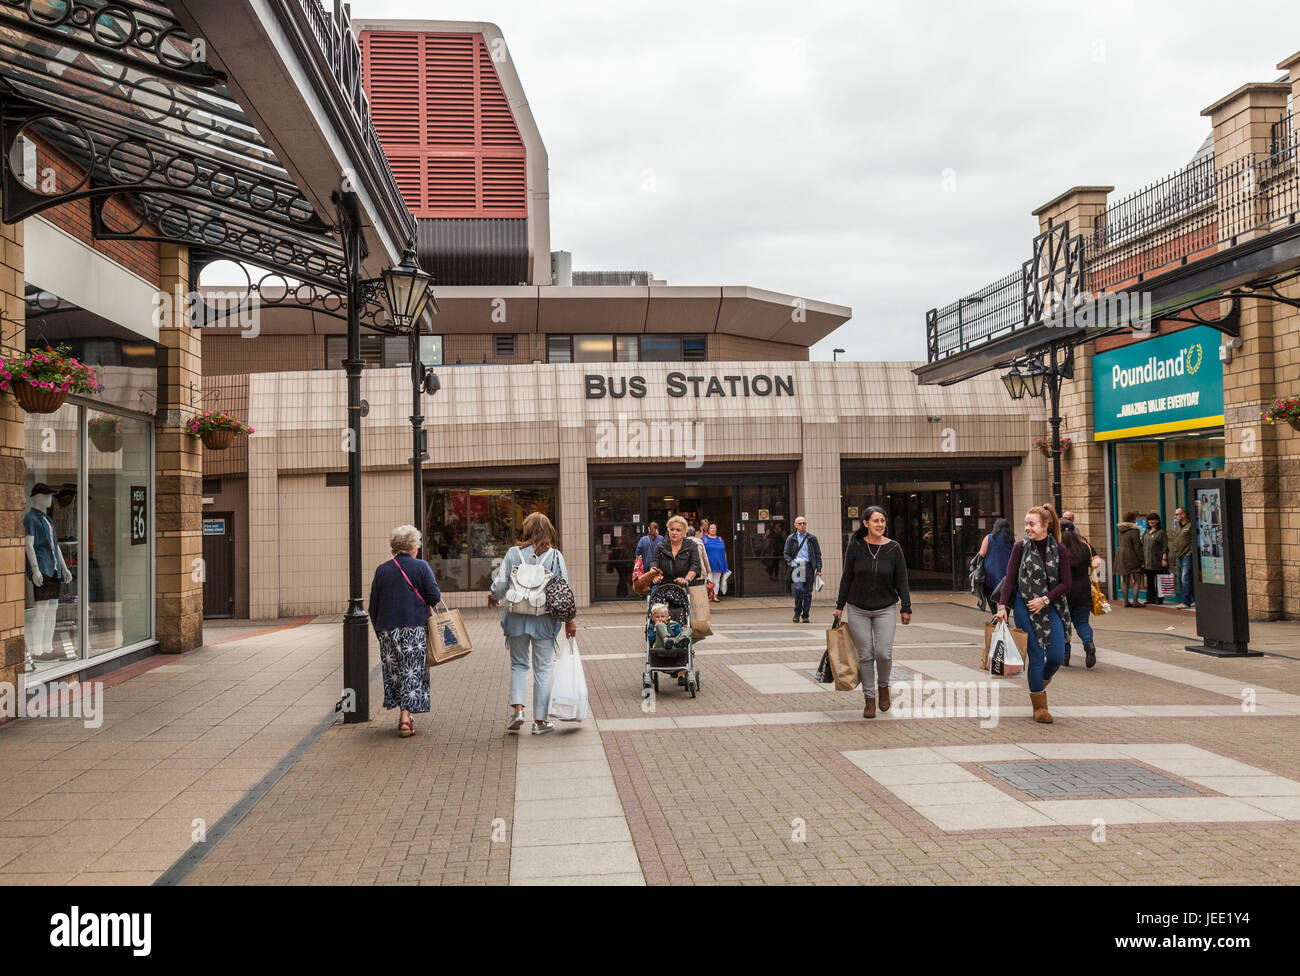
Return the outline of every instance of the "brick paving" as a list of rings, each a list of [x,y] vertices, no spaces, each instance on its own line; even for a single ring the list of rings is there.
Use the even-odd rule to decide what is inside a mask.
[[[433,673],[433,708],[412,739],[398,740],[373,684],[374,722],[328,728],[239,823],[213,845],[183,883],[500,884],[545,881],[547,871],[585,883],[1023,883],[1290,883],[1300,865],[1300,789],[1300,627],[1292,623],[1255,624],[1252,645],[1284,655],[1248,661],[1207,659],[1182,650],[1195,633],[1191,614],[1119,610],[1098,622],[1099,666],[1064,670],[1049,690],[1052,705],[1066,710],[1053,726],[1039,726],[1013,711],[1028,704],[1022,679],[1007,681],[1000,702],[1009,713],[992,729],[971,718],[860,719],[860,694],[800,686],[799,668],[819,658],[826,623],[792,626],[783,601],[730,601],[715,612],[716,637],[699,645],[703,687],[694,701],[669,681],[647,702],[640,689],[642,607],[633,604],[587,610],[579,620],[594,713],[578,738],[559,734],[521,743],[503,730],[508,667],[494,613],[466,612],[477,652]],[[29,720],[0,728],[0,882],[139,883],[155,879],[187,849],[193,816],[213,822],[327,714],[338,694],[340,639],[337,617],[316,622],[269,633],[230,631],[228,642],[165,661],[175,666],[107,689],[105,727],[87,731],[69,720]],[[925,596],[896,644],[897,680],[978,667],[980,616],[959,596]],[[904,770],[880,781],[853,760],[880,750],[945,750],[955,771],[1000,798],[977,829],[955,829],[927,803],[961,793]],[[1081,804],[1079,820],[1015,828],[997,818],[1038,804]],[[612,778],[612,794],[566,802],[563,776],[589,775]],[[1109,823],[1098,840],[1087,804],[1143,804],[1129,822]],[[1186,744],[1200,758],[1147,761],[1125,753],[1135,743]],[[596,853],[631,836],[641,875],[616,858],[604,876]],[[1065,742],[1064,754],[1002,756],[998,750]],[[641,731],[619,725],[643,718],[673,718],[673,725]],[[1258,690],[1260,713],[1241,709],[1242,689]],[[1245,810],[1242,822],[1199,822],[1195,816],[1228,817]],[[790,681],[764,665],[789,666]],[[592,856],[577,878],[584,843]]]

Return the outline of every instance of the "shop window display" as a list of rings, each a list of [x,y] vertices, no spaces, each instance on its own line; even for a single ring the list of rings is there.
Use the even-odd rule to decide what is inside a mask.
[[[78,571],[78,406],[65,404],[52,414],[28,415],[26,422],[26,459],[28,471],[25,493],[27,504],[23,515],[24,557],[26,581],[24,627],[28,671],[43,670],[76,660],[80,653],[77,575]]]
[[[554,489],[548,486],[522,489],[492,488],[427,488],[425,494],[425,556],[434,570],[441,589],[448,592],[487,589],[505,554],[518,538],[525,516],[539,510],[554,520]]]

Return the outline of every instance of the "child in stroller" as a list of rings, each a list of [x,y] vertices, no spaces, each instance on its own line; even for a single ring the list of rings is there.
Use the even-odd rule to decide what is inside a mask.
[[[684,588],[675,584],[660,584],[649,594],[645,635],[646,643],[646,661],[642,688],[654,687],[658,691],[658,674],[673,673],[678,677],[678,684],[686,688],[694,698],[699,688],[699,673],[694,669],[692,640],[690,629],[690,599]]]

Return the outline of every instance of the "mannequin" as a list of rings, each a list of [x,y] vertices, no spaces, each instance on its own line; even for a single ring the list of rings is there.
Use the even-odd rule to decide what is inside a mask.
[[[53,489],[39,481],[31,490],[29,508],[23,519],[27,560],[27,574],[33,586],[34,606],[26,612],[25,630],[28,658],[45,661],[62,655],[53,654],[52,646],[57,614],[60,587],[72,577],[58,544],[54,524],[48,513],[53,499]]]

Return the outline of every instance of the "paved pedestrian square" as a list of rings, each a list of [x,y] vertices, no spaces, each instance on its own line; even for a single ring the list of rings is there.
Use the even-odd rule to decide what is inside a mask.
[[[1023,678],[990,680],[978,671],[983,617],[951,596],[917,597],[914,622],[897,634],[891,711],[863,720],[860,691],[838,692],[812,679],[827,623],[763,630],[785,616],[779,601],[726,601],[714,612],[714,636],[698,644],[703,687],[695,700],[670,681],[649,697],[642,694],[641,605],[607,605],[583,611],[579,628],[591,700],[591,717],[540,737],[505,732],[508,666],[495,613],[466,611],[475,653],[432,672],[432,706],[409,740],[395,736],[396,714],[382,711],[378,670],[372,671],[372,722],[343,726],[334,710],[340,688],[341,628],[338,617],[215,631],[209,645],[180,657],[151,659],[108,685],[100,728],[65,719],[31,719],[0,727],[0,883],[166,884],[454,884],[1119,883],[1288,882],[1300,866],[1300,673],[1296,624],[1261,625],[1256,643],[1278,654],[1248,661],[1201,658],[1185,652],[1191,617],[1120,610],[1098,622],[1099,665],[1064,669],[1049,690],[1055,725],[1032,723]],[[930,691],[973,683],[996,692],[996,723],[950,711]]]

